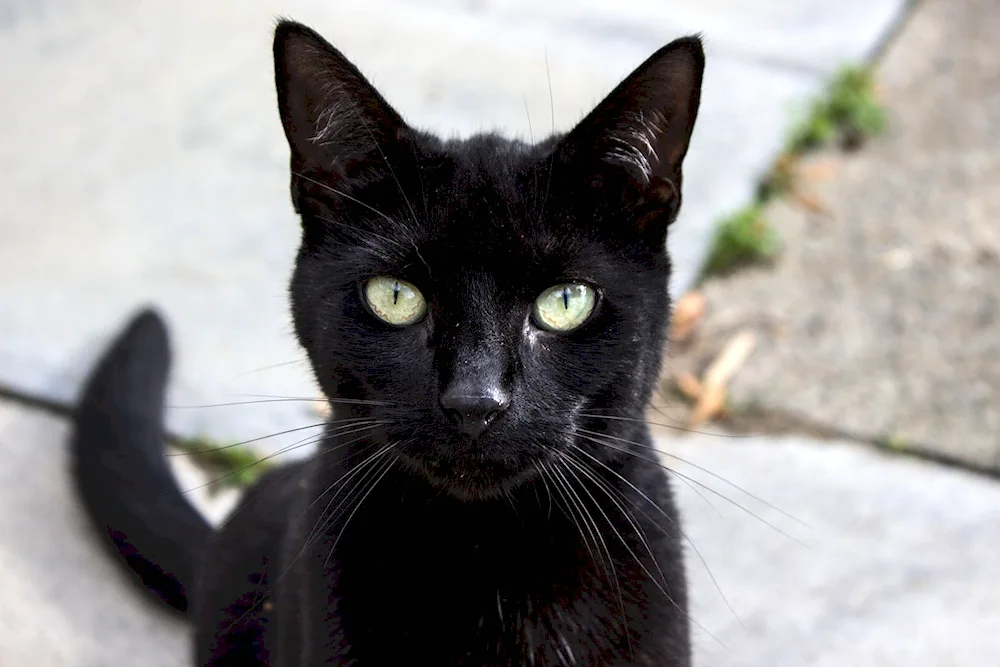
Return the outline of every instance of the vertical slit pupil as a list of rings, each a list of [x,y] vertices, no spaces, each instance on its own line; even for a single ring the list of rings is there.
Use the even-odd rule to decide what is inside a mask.
[[[394,295],[393,302],[395,306],[398,302],[398,298],[400,290],[400,288],[398,282],[394,283]]]
[[[570,296],[570,291],[568,287],[564,287],[562,296],[563,296],[564,305],[564,309],[568,310],[568,304]]]

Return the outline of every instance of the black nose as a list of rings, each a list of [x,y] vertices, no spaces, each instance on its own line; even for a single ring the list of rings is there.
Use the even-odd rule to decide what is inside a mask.
[[[506,402],[494,396],[482,395],[470,395],[445,392],[441,397],[440,402],[446,413],[456,420],[460,430],[474,439],[479,437],[486,428],[506,407]]]

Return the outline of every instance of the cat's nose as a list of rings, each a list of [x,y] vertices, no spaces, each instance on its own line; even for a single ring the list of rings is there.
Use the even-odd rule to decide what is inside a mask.
[[[506,398],[495,394],[483,395],[472,395],[445,391],[440,399],[441,404],[447,414],[455,420],[460,430],[474,439],[478,438],[492,421],[507,407],[508,402]]]

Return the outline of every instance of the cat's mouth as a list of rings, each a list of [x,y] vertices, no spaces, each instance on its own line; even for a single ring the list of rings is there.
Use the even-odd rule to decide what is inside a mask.
[[[432,486],[457,498],[464,500],[487,500],[496,498],[536,475],[537,471],[534,463],[494,458],[474,451],[437,458],[417,457],[403,453],[398,457],[401,463],[426,479]]]

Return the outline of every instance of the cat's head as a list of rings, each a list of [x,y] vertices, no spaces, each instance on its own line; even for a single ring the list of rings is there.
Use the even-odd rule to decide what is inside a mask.
[[[576,447],[593,448],[579,431],[607,423],[593,415],[640,420],[658,373],[669,304],[666,235],[681,202],[681,168],[698,111],[704,58],[700,40],[689,36],[666,45],[641,65],[570,132],[534,145],[487,135],[446,142],[409,126],[343,55],[309,28],[286,21],[277,27],[274,49],[279,110],[291,151],[291,199],[302,220],[302,242],[290,290],[297,337],[308,352],[317,380],[328,397],[359,402],[336,405],[338,417],[377,420],[371,431],[393,446],[404,467],[459,497],[489,497],[537,474],[537,466]]]

